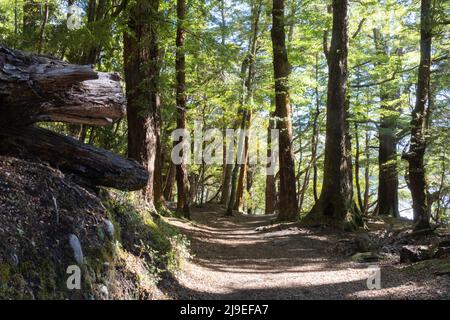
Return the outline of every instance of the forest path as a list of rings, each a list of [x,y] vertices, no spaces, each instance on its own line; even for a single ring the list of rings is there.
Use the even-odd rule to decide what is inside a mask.
[[[167,219],[190,239],[193,258],[184,263],[183,269],[167,290],[173,298],[184,299],[343,299],[376,298],[388,299],[393,298],[422,298],[443,297],[442,287],[436,279],[425,280],[420,277],[402,271],[400,267],[385,262],[381,267],[382,276],[381,280],[382,290],[369,290],[366,283],[370,273],[368,266],[372,264],[363,264],[351,262],[348,258],[337,256],[333,248],[337,237],[318,231],[302,229],[294,225],[284,225],[284,229],[269,225],[274,216],[258,216],[236,215],[232,217],[225,216],[223,208],[215,206],[206,206],[202,208],[194,208],[192,214],[192,222],[171,218]],[[260,226],[268,226],[261,230]]]

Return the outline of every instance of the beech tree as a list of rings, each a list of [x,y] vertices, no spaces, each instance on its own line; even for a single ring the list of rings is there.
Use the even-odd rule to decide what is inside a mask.
[[[298,219],[298,206],[296,189],[295,168],[292,146],[292,135],[291,108],[289,98],[288,80],[289,72],[285,40],[285,35],[284,0],[273,0],[272,17],[272,29],[271,33],[273,52],[273,64],[275,83],[275,115],[277,118],[277,128],[279,131],[279,155],[280,177],[279,202],[279,208],[278,221],[292,221]]]
[[[186,11],[186,4],[185,0],[177,0],[177,19],[176,52],[176,96],[177,118],[177,129],[186,129],[186,88],[185,90],[186,83],[185,76],[186,61],[184,48],[186,33],[185,27]],[[190,217],[189,181],[188,178],[187,165],[184,159],[183,152],[182,150],[180,155],[183,159],[182,163],[176,165],[177,198],[177,211],[183,214],[186,218]],[[175,141],[174,144],[181,143],[183,142],[182,137],[180,141]]]
[[[158,130],[157,114],[159,107],[159,95],[157,87],[158,67],[157,68],[158,54],[156,27],[154,17],[158,15],[159,0],[146,1],[138,0],[129,10],[128,30],[124,34],[124,63],[127,103],[128,137],[128,157],[134,159],[145,166],[149,174],[147,186],[144,191],[145,198],[150,206],[154,208],[154,185],[156,150],[159,137]]]
[[[427,139],[426,135],[427,127],[427,115],[430,110],[430,77],[431,55],[432,33],[432,0],[421,0],[420,27],[420,58],[416,94],[416,101],[414,109],[412,113],[411,128],[411,139],[409,151],[404,156],[407,160],[409,164],[408,173],[408,185],[411,191],[413,206],[413,216],[416,230],[428,229],[430,226],[430,219],[427,207],[427,187],[425,175],[424,156],[427,145]]]
[[[352,222],[354,213],[353,198],[353,190],[351,176],[351,167],[348,160],[349,155],[348,142],[347,107],[347,84],[348,26],[348,0],[333,0],[332,8],[333,18],[331,45],[327,53],[329,76],[328,80],[325,154],[323,180],[323,186],[318,200],[307,217],[310,219],[324,221],[328,220],[334,223]]]

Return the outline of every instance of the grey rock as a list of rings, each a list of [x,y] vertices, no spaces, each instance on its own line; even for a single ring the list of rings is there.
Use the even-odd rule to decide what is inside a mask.
[[[114,236],[114,226],[112,222],[110,220],[104,219],[104,225],[106,233],[110,238],[113,238]]]
[[[438,247],[450,247],[450,240],[445,240],[441,241],[438,245]]]
[[[74,257],[76,261],[79,265],[82,265],[84,262],[84,258],[82,249],[81,244],[77,236],[73,234],[70,234],[69,237],[69,243],[73,251]]]
[[[355,244],[358,252],[369,252],[372,246],[371,240],[368,234],[364,233],[365,234],[359,234],[355,239]]]
[[[438,248],[434,255],[434,258],[443,259],[447,258],[450,259],[450,246],[446,247],[438,247]]]
[[[9,255],[9,262],[11,265],[15,267],[18,266],[19,262],[19,259],[15,251],[11,251]]]
[[[431,259],[430,249],[426,246],[416,245],[406,245],[408,246],[403,246],[400,250],[400,263],[416,262]]]
[[[99,286],[99,290],[100,296],[104,299],[108,299],[109,295],[109,291],[107,287],[105,285],[101,285]]]

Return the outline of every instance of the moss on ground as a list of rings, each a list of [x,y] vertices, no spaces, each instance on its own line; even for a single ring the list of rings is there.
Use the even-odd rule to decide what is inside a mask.
[[[59,171],[38,162],[30,162],[0,155],[0,225],[2,229],[0,235],[0,299],[133,299],[138,298],[149,299],[158,294],[156,286],[161,273],[176,270],[187,252],[185,239],[160,216],[140,205],[139,198],[135,193],[121,193],[102,190],[99,197],[96,191],[81,187]],[[76,265],[73,249],[69,243],[69,235],[75,235],[79,240],[85,261],[79,266],[81,271],[81,290],[71,290],[67,289],[67,266]],[[114,231],[112,235],[106,225],[107,220],[113,224]]]
[[[442,275],[445,274],[450,274],[450,261],[443,259],[433,259],[429,260],[426,260],[418,262],[417,262],[406,267],[405,270],[408,271],[414,272],[421,271],[425,271],[431,273]]]

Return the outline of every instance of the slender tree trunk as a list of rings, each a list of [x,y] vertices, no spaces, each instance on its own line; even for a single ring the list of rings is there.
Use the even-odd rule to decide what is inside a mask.
[[[352,185],[348,151],[347,110],[347,97],[346,93],[347,83],[347,56],[348,36],[347,32],[348,20],[347,12],[348,0],[333,0],[333,23],[331,45],[328,55],[329,78],[328,82],[327,105],[326,135],[323,186],[319,199],[306,218],[317,221],[328,221],[339,224],[346,222],[343,227],[354,228]]]
[[[313,131],[311,145],[311,153],[313,168],[313,191],[314,201],[317,202],[318,200],[317,182],[318,178],[317,154],[318,145],[319,141],[319,123],[318,123],[320,112],[320,107],[319,84],[319,74],[318,76],[319,68],[319,56],[317,52],[316,56],[315,73],[316,87],[315,85],[316,107],[316,111],[314,115],[313,127]]]
[[[42,20],[39,37],[38,53],[42,53],[43,47],[44,47],[45,37],[45,31],[47,24],[49,16],[49,5],[48,0],[46,0],[45,3],[44,7],[44,11],[43,22]]]
[[[186,10],[186,4],[185,0],[177,0],[177,14],[176,59],[176,94],[177,116],[177,129],[186,129],[186,111],[185,68],[185,50],[184,46],[186,34],[185,28]],[[189,186],[189,182],[187,169],[187,165],[183,160],[182,164],[176,165],[177,197],[177,211],[183,214],[185,218],[190,218],[190,207]]]
[[[23,46],[29,51],[35,51],[36,47],[35,46],[37,42],[39,34],[39,29],[36,27],[37,25],[36,21],[40,18],[40,4],[35,0],[28,0],[23,2],[23,18],[22,16],[23,26],[22,30],[23,38],[22,36]]]
[[[367,214],[369,209],[369,202],[370,180],[370,134],[368,128],[366,128],[365,137],[365,149],[364,153],[365,155],[364,176],[364,198],[363,209],[360,209],[366,214]]]
[[[298,206],[296,189],[295,168],[292,146],[292,135],[291,108],[289,99],[288,84],[289,67],[285,43],[284,0],[273,0],[272,17],[272,27],[271,34],[273,49],[273,61],[275,84],[275,96],[276,116],[280,119],[277,122],[277,129],[279,129],[279,154],[280,176],[280,188],[279,192],[280,202],[280,208],[278,216],[278,221],[295,221],[298,217]]]
[[[254,174],[254,167],[253,165],[249,165],[247,171],[246,189],[248,196],[249,194],[250,199],[252,199],[252,190]],[[247,214],[252,214],[253,212],[253,203],[247,203]]]
[[[252,31],[250,43],[250,47],[248,59],[248,73],[245,82],[245,89],[247,97],[246,100],[250,106],[253,104],[253,85],[255,74],[255,66],[257,50],[257,45],[259,29],[259,22],[261,13],[262,3],[263,2],[259,1],[252,5]],[[240,166],[240,171],[236,193],[236,197],[234,206],[234,210],[242,211],[243,207],[244,193],[244,181],[247,174],[247,167],[249,143],[249,136],[245,135],[244,152],[243,158],[244,162]],[[243,127],[240,128],[244,130],[249,130],[252,114],[252,109],[248,110],[245,110],[245,121]]]
[[[275,122],[272,115],[269,120],[269,123],[267,135],[267,153],[268,163],[266,166],[266,178],[265,201],[265,214],[271,214],[275,213],[276,207],[276,192],[275,175],[274,168],[269,169],[275,162],[272,146],[272,141],[271,130],[275,128]]]
[[[237,191],[237,186],[239,170],[240,170],[239,159],[242,159],[244,150],[244,135],[242,131],[238,139],[238,146],[237,146],[234,158],[235,158],[235,163],[232,171],[230,197],[227,208],[227,215],[231,216],[233,214],[234,206],[236,201]],[[241,110],[242,117],[240,127],[245,126],[246,118],[246,114],[244,110]],[[242,66],[242,70],[246,70],[246,63],[245,60]],[[242,106],[245,100],[245,97],[243,94],[242,99]]]
[[[355,153],[356,151],[355,158],[355,181],[358,204],[358,205],[361,211],[364,211],[364,206],[361,193],[360,176],[360,150],[358,129],[358,125],[355,121],[354,127],[355,133]]]
[[[432,26],[431,8],[432,0],[421,0],[420,39],[420,60],[416,96],[416,103],[412,114],[411,129],[411,141],[409,151],[405,156],[409,163],[408,174],[409,182],[413,203],[413,211],[415,226],[416,230],[428,229],[430,225],[427,206],[426,193],[426,185],[424,161],[424,156],[426,148],[426,139],[425,135],[426,119],[429,101],[430,66],[431,62]]]
[[[304,199],[310,180],[310,174],[312,166],[313,161],[312,157],[305,171],[305,177],[301,188],[299,192],[299,208],[300,212],[303,212],[303,207]]]
[[[249,136],[247,133],[244,138],[243,162],[239,166],[239,175],[237,183],[236,195],[235,200],[234,207],[233,209],[237,211],[243,211],[244,199],[244,184],[247,173],[248,162],[249,142]],[[251,118],[251,114],[250,110],[246,110],[244,117],[244,126],[241,130],[248,130],[250,125]]]
[[[156,63],[157,59],[155,46],[157,34],[156,27],[151,18],[158,13],[159,0],[146,1],[140,0],[131,8],[128,24],[131,33],[124,32],[124,61],[127,98],[128,142],[128,156],[145,165],[150,176],[144,193],[146,201],[154,208],[154,187],[155,157],[157,145],[157,131],[156,112],[158,108],[159,100],[156,83],[157,79],[157,72]]]
[[[226,206],[228,205],[228,203],[230,196],[231,183],[231,179],[233,168],[233,164],[228,164],[226,161],[227,157],[228,147],[226,143],[226,139],[223,139],[223,174],[222,191],[220,203]]]
[[[173,190],[173,186],[175,181],[176,167],[173,163],[174,162],[170,162],[166,178],[166,181],[164,187],[164,199],[168,201],[172,201]]]
[[[18,0],[15,0],[14,7],[14,33],[16,36],[19,32],[18,11]]]

